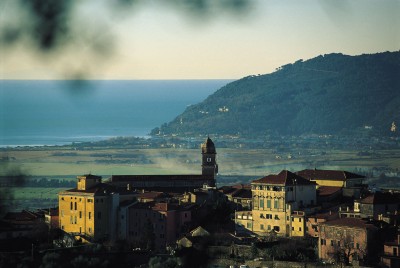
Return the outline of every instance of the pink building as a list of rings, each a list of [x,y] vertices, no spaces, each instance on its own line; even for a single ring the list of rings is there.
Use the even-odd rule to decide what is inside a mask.
[[[393,241],[387,242],[384,245],[384,254],[381,258],[381,263],[383,267],[394,268],[400,267],[400,233],[398,233],[396,237]]]
[[[176,204],[148,202],[150,203],[137,203],[129,207],[128,218],[129,216],[129,221],[127,239],[128,243],[134,248],[152,248],[158,251],[165,251],[166,247],[170,245],[174,245],[176,242],[182,235],[190,230],[192,218],[192,214],[190,208]]]
[[[372,254],[372,250],[374,241],[378,228],[371,224],[363,220],[354,218],[341,218],[334,220],[325,222],[320,224],[319,233],[319,246],[318,250],[320,259],[330,262],[341,262],[347,264],[355,260],[365,260],[368,258],[368,254]]]

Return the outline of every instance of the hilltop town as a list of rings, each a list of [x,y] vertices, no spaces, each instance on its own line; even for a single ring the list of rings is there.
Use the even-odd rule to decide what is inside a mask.
[[[1,221],[0,240],[1,252],[1,267],[11,267],[23,263],[28,267],[63,267],[70,263],[75,267],[240,267],[334,267],[338,265],[377,267],[400,267],[399,249],[400,245],[399,221],[400,193],[394,189],[374,190],[366,184],[367,177],[349,171],[335,170],[305,169],[294,172],[283,170],[276,174],[267,174],[249,183],[218,187],[217,148],[209,136],[201,146],[201,174],[149,175],[134,174],[116,175],[106,178],[92,174],[78,176],[74,188],[58,192],[58,207],[34,211],[8,212]]]

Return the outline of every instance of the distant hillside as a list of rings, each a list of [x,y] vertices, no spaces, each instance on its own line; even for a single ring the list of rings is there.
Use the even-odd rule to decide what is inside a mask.
[[[356,56],[351,56],[340,54],[330,54],[318,57],[305,61],[299,60],[292,64],[284,65],[271,74],[246,77],[228,84],[217,91],[201,103],[190,106],[180,115],[176,117],[173,121],[153,130],[151,134],[182,134],[186,135],[203,134],[238,134],[252,136],[269,134],[276,135],[329,134],[356,134],[362,132],[372,132],[376,134],[391,135],[390,127],[393,121],[400,127],[400,51]]]

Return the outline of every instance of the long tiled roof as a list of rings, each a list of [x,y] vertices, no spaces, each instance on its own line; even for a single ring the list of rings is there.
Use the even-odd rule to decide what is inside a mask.
[[[393,204],[400,203],[400,195],[388,192],[382,193],[384,192],[377,192],[372,194],[360,200],[360,203],[365,204]]]
[[[262,183],[266,184],[285,185],[285,186],[292,185],[314,185],[315,183],[308,180],[287,170],[282,170],[279,174],[275,175],[269,175],[254,181],[251,183]]]
[[[349,172],[346,171],[330,170],[307,169],[297,172],[296,173],[296,174],[310,180],[330,180],[341,181],[345,181],[349,179],[361,178],[365,178],[364,176]]]
[[[371,228],[373,229],[378,228],[373,225],[374,224],[369,223],[364,220],[355,218],[341,218],[329,221],[322,223],[322,224],[326,225],[335,226],[349,227],[366,228],[370,229]]]
[[[211,179],[213,178],[209,176],[197,175],[112,175],[111,180],[113,182],[119,182],[140,181],[159,181],[178,180],[200,180]]]
[[[338,193],[339,192],[342,190],[342,187],[326,186],[320,186],[318,189],[318,195],[321,196],[327,196]]]

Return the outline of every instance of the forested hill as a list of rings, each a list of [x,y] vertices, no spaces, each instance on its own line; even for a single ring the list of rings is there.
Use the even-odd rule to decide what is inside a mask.
[[[351,56],[340,54],[330,54],[318,57],[305,61],[299,60],[292,64],[284,65],[271,74],[246,77],[228,84],[221,88],[202,102],[188,107],[182,114],[177,116],[173,121],[153,130],[151,134],[181,134],[185,135],[204,134],[238,134],[252,136],[269,134],[276,135],[329,134],[355,134],[366,131],[381,135],[393,135],[390,128],[393,121],[400,127],[400,51],[356,56]]]

